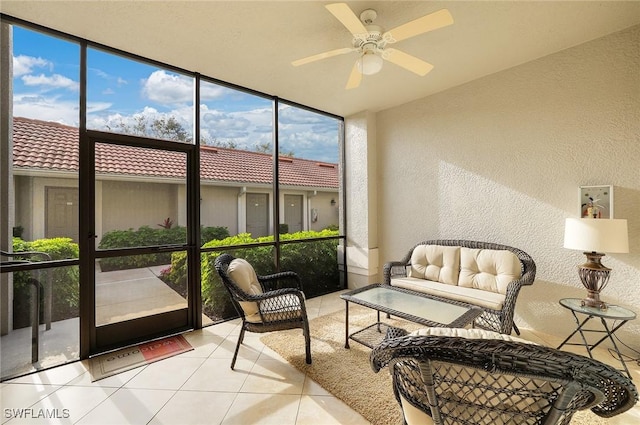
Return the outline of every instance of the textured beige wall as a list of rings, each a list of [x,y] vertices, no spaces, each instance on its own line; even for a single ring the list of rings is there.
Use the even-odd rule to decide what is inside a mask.
[[[347,237],[346,244],[347,258],[348,284],[350,288],[357,288],[378,281],[377,273],[379,266],[377,205],[378,201],[376,115],[367,111],[345,119],[345,158],[346,168],[345,191],[347,195],[346,218],[347,224]]]
[[[583,292],[575,267],[584,262],[583,253],[563,249],[564,218],[578,216],[579,185],[614,184],[615,218],[628,218],[630,254],[608,254],[602,262],[613,269],[611,281],[603,293],[604,300],[625,305],[640,313],[640,25],[631,28],[483,78],[412,103],[378,113],[376,117],[378,157],[379,189],[378,196],[380,263],[402,257],[414,243],[430,238],[447,238],[491,241],[519,247],[533,256],[538,268],[536,284],[523,289],[517,307],[517,323],[559,335],[565,335],[573,325],[569,312],[558,305],[558,298],[569,296],[583,297]],[[640,323],[640,318],[620,330],[626,342],[640,350]]]

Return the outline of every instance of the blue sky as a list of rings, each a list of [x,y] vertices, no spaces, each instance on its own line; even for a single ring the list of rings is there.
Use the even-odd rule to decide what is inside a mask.
[[[116,127],[121,124],[130,125],[142,116],[150,122],[157,118],[175,117],[188,131],[193,127],[193,82],[190,77],[94,49],[88,49],[87,127],[102,130]],[[77,44],[15,26],[13,34],[14,53],[14,115],[77,126],[79,119],[79,74],[80,48]],[[205,82],[201,88],[201,134],[204,140],[211,142],[232,143],[239,148],[252,150],[258,145],[272,141],[272,104],[270,100]],[[279,115],[280,143],[282,151],[292,151],[296,157],[338,163],[338,121],[297,108],[282,106]]]

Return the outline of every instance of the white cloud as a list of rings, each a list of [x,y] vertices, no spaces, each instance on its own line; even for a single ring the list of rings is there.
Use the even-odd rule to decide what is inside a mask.
[[[162,70],[156,70],[147,79],[142,81],[142,94],[148,99],[163,105],[192,104],[194,93],[194,79],[190,77],[177,74],[172,74]],[[200,95],[201,101],[209,101],[231,95],[235,92],[223,86],[205,82],[201,86]]]
[[[108,110],[112,105],[112,103],[104,102],[88,102],[87,107],[87,113],[89,114],[96,113],[102,111]]]
[[[52,70],[53,64],[47,60],[40,57],[35,57],[23,55],[13,56],[13,73],[14,77],[29,74],[33,71],[33,68],[39,68],[48,67]]]
[[[172,105],[192,102],[193,98],[193,79],[188,77],[168,73],[162,70],[158,70],[153,72],[147,79],[142,81],[142,94],[151,101],[157,102],[163,105]]]
[[[79,90],[79,83],[67,77],[58,74],[54,74],[50,76],[46,76],[43,74],[39,75],[23,75],[21,78],[23,82],[26,86],[39,86],[46,90],[50,89],[63,88],[75,91]]]
[[[52,121],[71,126],[79,126],[79,110],[77,101],[62,100],[57,96],[51,96],[51,97],[34,94],[25,93],[21,94],[14,94],[13,105],[13,116],[22,117],[47,121]]]
[[[234,93],[234,91],[230,89],[223,86],[206,83],[201,84],[200,97],[201,101],[207,101],[217,99],[230,95]]]
[[[203,104],[200,108],[201,118],[201,134],[207,141],[232,142],[239,148],[252,150],[258,145],[267,142],[272,143],[272,124],[271,126],[272,114],[271,109],[267,108],[254,109],[249,111],[233,112],[229,112],[213,109],[209,109],[208,106]]]
[[[111,76],[106,72],[100,69],[94,68],[88,68],[88,70],[93,72],[99,77],[106,80],[110,80],[111,78]]]

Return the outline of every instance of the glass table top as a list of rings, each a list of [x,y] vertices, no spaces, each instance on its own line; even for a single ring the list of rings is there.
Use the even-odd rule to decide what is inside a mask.
[[[620,320],[632,320],[636,318],[636,314],[632,311],[616,305],[608,304],[606,309],[601,309],[594,307],[582,306],[582,299],[572,298],[564,298],[559,301],[562,306],[571,310],[577,312],[598,317]]]
[[[407,314],[430,321],[446,324],[452,323],[470,310],[471,308],[429,298],[418,296],[393,289],[381,287],[375,287],[353,294],[348,294],[352,301],[358,302],[357,300],[367,303],[392,309]]]

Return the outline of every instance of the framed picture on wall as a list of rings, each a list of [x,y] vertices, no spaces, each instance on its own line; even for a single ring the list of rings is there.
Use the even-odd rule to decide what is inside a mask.
[[[613,185],[597,185],[595,186],[580,186],[580,213],[582,218],[594,218],[609,219],[613,218]]]

